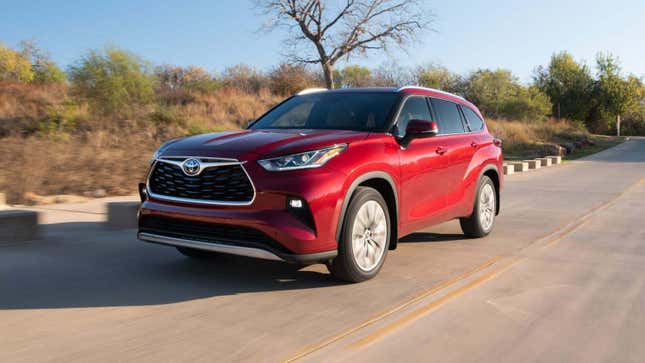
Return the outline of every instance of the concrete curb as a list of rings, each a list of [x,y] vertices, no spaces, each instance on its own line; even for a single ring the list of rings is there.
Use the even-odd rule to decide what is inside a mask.
[[[137,215],[140,204],[139,202],[111,202],[107,204],[107,223],[109,227],[119,229],[137,228],[138,223],[137,219]]]
[[[503,165],[503,171],[504,175],[509,175],[514,173],[515,171],[515,167],[511,165],[507,164]]]
[[[536,160],[540,162],[541,163],[541,167],[550,167],[551,165],[551,159],[547,157],[543,158],[537,158]]]
[[[533,170],[541,168],[541,162],[538,160],[525,160],[524,162],[528,163],[528,165],[529,169]]]
[[[546,156],[551,160],[551,164],[553,165],[557,165],[562,163],[562,157],[560,156]]]
[[[514,167],[514,172],[518,173],[525,172],[529,170],[529,167],[528,162],[521,161],[519,162],[509,162],[508,165],[510,165]]]
[[[34,240],[39,238],[39,215],[37,212],[24,210],[2,210],[0,213],[0,244]]]

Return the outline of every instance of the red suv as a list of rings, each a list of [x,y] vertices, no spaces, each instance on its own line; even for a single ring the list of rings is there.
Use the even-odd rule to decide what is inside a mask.
[[[383,265],[387,252],[396,248],[398,238],[432,225],[458,218],[465,235],[481,238],[490,232],[499,209],[502,180],[502,142],[490,135],[478,109],[463,98],[444,92],[418,87],[331,90],[317,89],[307,90],[287,99],[250,124],[247,130],[207,134],[172,140],[162,145],[155,154],[146,182],[140,185],[142,204],[139,215],[138,239],[173,246],[189,257],[201,257],[216,252],[299,263],[325,263],[333,275],[345,281],[358,282],[374,277]]]

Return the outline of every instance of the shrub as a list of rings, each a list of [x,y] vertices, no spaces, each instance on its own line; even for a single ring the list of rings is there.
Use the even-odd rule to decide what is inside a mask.
[[[90,51],[75,65],[70,67],[69,71],[73,93],[80,98],[86,100],[97,110],[106,114],[111,113],[116,114],[131,111],[133,106],[146,104],[152,101],[154,95],[153,78],[148,69],[148,65],[138,57],[133,54],[114,47],[107,47],[102,51]]]
[[[224,87],[237,89],[246,92],[259,92],[260,89],[268,87],[268,79],[254,68],[250,66],[242,64],[239,64],[234,66],[226,68],[221,77],[221,81]]]
[[[28,59],[26,58],[20,53],[6,47],[0,42],[0,80],[10,80],[24,82],[31,82],[34,78],[34,73]]]
[[[282,63],[271,71],[268,76],[270,84],[270,90],[276,94],[285,96],[292,95],[304,89],[312,87],[322,87],[321,83],[317,81],[317,76],[303,65],[294,65],[286,63]]]
[[[368,68],[355,65],[347,66],[340,70],[335,72],[336,73],[334,77],[337,83],[341,87],[349,88],[350,87],[366,87],[372,85],[373,82],[371,72]]]
[[[429,66],[417,68],[415,75],[417,79],[417,85],[438,89],[457,94],[463,94],[465,90],[465,84],[463,78],[457,74],[451,72],[444,67],[431,65]]]
[[[158,88],[157,93],[161,101],[170,104],[185,104],[196,100],[192,92],[197,92],[206,93],[214,91],[220,88],[220,82],[215,79],[201,67],[194,66],[184,67],[168,65],[164,65],[156,68],[155,73],[158,83]]]
[[[40,48],[38,46],[35,41],[31,40],[32,41],[22,41],[20,45],[22,56],[30,62],[32,70],[34,74],[33,82],[40,84],[62,83],[66,81],[66,77],[63,71],[52,61],[47,53]]]

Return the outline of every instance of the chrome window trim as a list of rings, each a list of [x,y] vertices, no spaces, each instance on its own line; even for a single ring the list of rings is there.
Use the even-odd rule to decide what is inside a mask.
[[[240,161],[236,159],[196,156],[176,156],[166,155],[160,157],[153,161],[152,165],[146,179],[146,190],[149,196],[155,199],[176,202],[204,205],[240,206],[247,206],[252,204],[255,200],[257,195],[257,191],[253,182],[244,165],[248,161]],[[189,198],[175,197],[167,196],[153,193],[150,188],[150,178],[158,162],[162,162],[178,166],[183,170],[182,165],[185,160],[191,158],[203,160],[223,160],[220,162],[203,162],[199,172],[197,175],[207,168],[220,166],[239,165],[245,174],[251,185],[253,192],[253,196],[250,201],[238,202],[209,200]],[[169,160],[169,159],[185,159],[181,161]]]

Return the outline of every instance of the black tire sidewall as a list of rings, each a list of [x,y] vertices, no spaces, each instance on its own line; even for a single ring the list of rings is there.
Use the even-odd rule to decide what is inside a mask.
[[[480,214],[480,197],[483,189],[486,184],[490,185],[493,190],[493,197],[495,201],[495,209],[497,206],[497,196],[495,192],[495,186],[491,179],[487,176],[483,176],[480,180],[479,185],[477,190],[476,199],[474,206],[473,217],[480,232],[482,236],[488,235],[493,229],[495,220],[495,212],[493,212],[493,221],[489,229],[487,230],[484,229],[481,223]]]
[[[372,188],[360,187],[351,199],[343,225],[343,229],[341,245],[339,247],[339,253],[344,254],[344,259],[348,272],[355,277],[357,281],[367,280],[375,276],[380,270],[385,261],[389,247],[391,235],[391,220],[388,207],[385,201],[379,192]],[[353,224],[360,207],[368,201],[374,201],[378,203],[385,213],[387,224],[386,243],[383,254],[378,264],[371,271],[365,271],[361,269],[355,261],[352,240]]]

